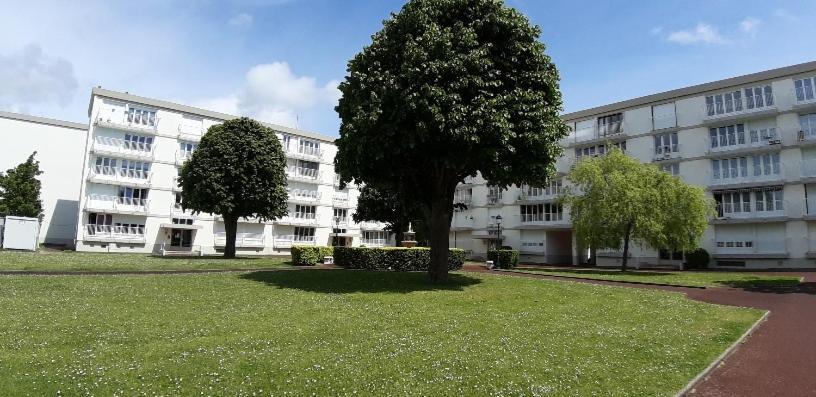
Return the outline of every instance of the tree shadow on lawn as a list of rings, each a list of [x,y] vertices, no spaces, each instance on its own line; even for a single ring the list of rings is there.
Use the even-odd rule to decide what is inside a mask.
[[[296,271],[257,271],[241,275],[241,278],[264,283],[270,286],[281,288],[296,289],[309,292],[326,293],[408,293],[418,291],[462,291],[467,287],[482,283],[481,279],[461,274],[450,274],[447,283],[434,284],[429,281],[426,273],[420,272],[367,271],[359,270],[337,270],[305,269]]]

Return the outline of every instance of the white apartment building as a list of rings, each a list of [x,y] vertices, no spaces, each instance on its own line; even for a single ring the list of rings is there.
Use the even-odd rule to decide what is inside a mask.
[[[567,114],[562,119],[572,127],[571,135],[561,142],[565,153],[556,163],[558,174],[545,186],[523,186],[502,190],[488,185],[481,177],[471,178],[459,186],[455,201],[470,204],[468,210],[456,212],[452,222],[451,245],[471,250],[477,258],[498,242],[497,216],[501,216],[501,244],[521,250],[522,261],[570,264],[594,262],[600,266],[620,264],[621,252],[596,252],[593,259],[586,247],[576,247],[568,210],[557,203],[556,198],[568,182],[564,177],[573,164],[585,157],[603,155],[611,144],[643,162],[651,162],[691,184],[703,186],[717,204],[717,212],[703,238],[702,245],[712,256],[711,266],[725,268],[813,268],[816,255],[816,61],[664,92]],[[654,247],[634,247],[631,258],[635,266],[660,265],[678,266],[682,261],[682,253],[674,253]]]
[[[39,238],[40,243],[72,246],[75,238],[82,160],[88,126],[83,124],[0,111],[0,173],[26,161],[29,155],[35,151],[43,174],[38,177],[42,181],[41,194],[43,214]]]
[[[84,153],[76,231],[76,250],[82,251],[127,252],[188,252],[210,254],[222,251],[226,240],[224,225],[219,215],[195,214],[182,210],[180,192],[176,182],[180,166],[195,150],[202,136],[209,127],[235,116],[99,88],[94,88],[88,110],[90,119]],[[257,219],[243,219],[239,221],[236,246],[239,254],[268,254],[287,253],[292,245],[352,245],[383,246],[393,241],[380,222],[356,224],[352,220],[359,192],[354,186],[341,190],[332,164],[336,151],[333,138],[281,126],[265,124],[275,130],[286,151],[289,199],[289,216],[265,223]]]

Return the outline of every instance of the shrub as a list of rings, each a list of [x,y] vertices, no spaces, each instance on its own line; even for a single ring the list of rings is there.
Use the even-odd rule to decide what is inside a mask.
[[[698,248],[697,250],[690,252],[686,253],[685,257],[686,259],[686,269],[703,269],[707,268],[710,261],[710,255],[706,250],[702,248]]]
[[[322,262],[325,256],[332,256],[333,247],[319,246],[292,246],[291,249],[292,264],[296,266],[312,266]]]
[[[515,268],[518,264],[519,254],[519,250],[509,249],[503,249],[499,250],[490,250],[487,255],[488,259],[494,262],[494,266],[501,268]]]
[[[418,248],[389,247],[377,248],[355,247],[335,247],[334,254],[335,264],[350,269],[384,270],[405,271],[427,271],[430,263],[430,248]],[[460,270],[465,260],[465,252],[461,249],[450,249],[448,263],[449,270]]]

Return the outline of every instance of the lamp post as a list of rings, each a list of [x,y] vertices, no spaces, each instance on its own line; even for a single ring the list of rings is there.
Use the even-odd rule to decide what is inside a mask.
[[[495,266],[496,268],[500,268],[500,259],[501,237],[501,227],[502,217],[499,213],[495,218],[497,226],[497,233],[496,256],[496,262]]]

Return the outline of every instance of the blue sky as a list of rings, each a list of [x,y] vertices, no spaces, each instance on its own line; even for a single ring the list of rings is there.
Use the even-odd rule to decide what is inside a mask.
[[[333,108],[339,94],[335,85],[344,78],[346,62],[367,43],[389,13],[398,11],[404,1],[366,0],[248,0],[206,1],[144,0],[139,2],[82,0],[74,2],[2,0],[4,18],[0,26],[0,109],[75,121],[86,122],[90,90],[94,85],[253,117],[335,136],[339,123]],[[572,111],[652,93],[816,59],[816,7],[808,1],[581,1],[507,0],[508,5],[518,8],[543,30],[541,38],[560,71],[566,111]]]

